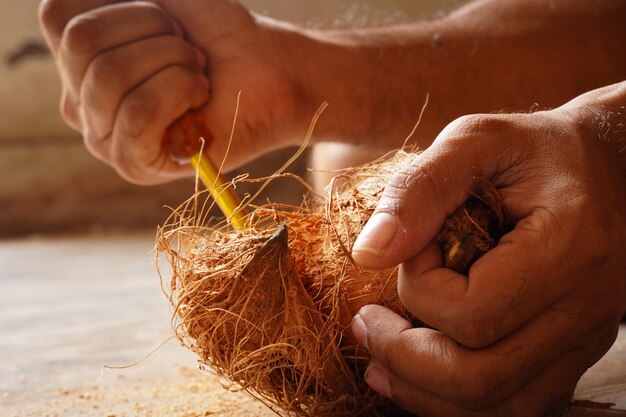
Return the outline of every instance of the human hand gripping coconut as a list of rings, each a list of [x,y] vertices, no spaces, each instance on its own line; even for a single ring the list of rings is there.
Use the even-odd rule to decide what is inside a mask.
[[[201,369],[220,375],[227,386],[246,391],[280,414],[310,416],[348,416],[397,414],[401,409],[369,387],[363,378],[370,357],[355,337],[350,326],[354,316],[364,305],[377,304],[386,307],[418,326],[423,323],[408,312],[399,298],[397,268],[371,269],[360,267],[352,256],[355,241],[375,209],[389,181],[399,172],[406,171],[419,162],[420,153],[399,151],[382,159],[338,174],[326,189],[324,199],[305,202],[299,207],[289,207],[276,203],[256,207],[242,230],[204,227],[197,221],[205,216],[198,211],[197,195],[177,211],[159,234],[158,249],[167,255],[173,269],[168,292],[174,311],[174,330],[181,342],[199,356]],[[443,250],[445,266],[460,273],[466,273],[473,262],[496,244],[509,225],[498,194],[493,185],[476,170],[469,200],[451,214],[436,237]]]

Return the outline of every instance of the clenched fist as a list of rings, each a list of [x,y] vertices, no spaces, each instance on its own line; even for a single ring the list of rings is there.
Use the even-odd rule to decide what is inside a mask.
[[[296,128],[298,120],[306,120],[299,113],[304,111],[303,101],[298,99],[297,84],[285,55],[287,47],[281,44],[285,32],[266,20],[255,16],[235,2],[226,0],[163,0],[158,2],[101,0],[45,0],[40,7],[40,20],[58,66],[63,85],[61,112],[67,123],[83,134],[88,149],[99,158],[111,165],[127,180],[141,184],[159,183],[190,174],[190,166],[176,163],[164,148],[162,139],[168,126],[188,110],[197,111],[211,133],[210,152],[217,162],[223,158],[232,125],[238,91],[242,91],[241,111],[233,147],[228,157],[226,168],[232,168],[267,150],[282,146],[301,132]]]
[[[530,114],[472,115],[458,120],[445,129],[429,149],[390,181],[372,218],[354,245],[353,256],[358,263],[375,269],[399,265],[398,295],[406,308],[432,328],[413,328],[407,320],[380,306],[365,306],[354,320],[353,331],[361,343],[368,348],[373,358],[365,378],[375,390],[417,414],[438,417],[539,417],[556,415],[566,409],[580,376],[607,352],[614,341],[626,309],[626,161],[619,155],[624,143],[623,128],[626,81],[584,95],[558,109]],[[497,188],[507,212],[517,225],[501,238],[497,246],[476,261],[465,276],[443,267],[441,251],[434,237],[446,218],[469,197],[476,184],[473,178],[478,167]]]

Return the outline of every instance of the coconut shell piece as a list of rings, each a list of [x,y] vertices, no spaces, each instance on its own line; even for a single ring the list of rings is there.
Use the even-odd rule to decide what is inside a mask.
[[[445,267],[466,275],[474,262],[488,251],[496,246],[499,240],[508,230],[508,221],[500,197],[492,184],[481,176],[477,178],[478,192],[473,196],[462,206],[456,209],[447,219],[441,231],[437,234],[437,239],[442,248]]]

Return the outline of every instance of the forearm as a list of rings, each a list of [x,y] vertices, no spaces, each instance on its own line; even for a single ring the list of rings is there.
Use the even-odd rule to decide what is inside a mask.
[[[303,96],[309,104],[308,114],[325,99],[332,104],[318,126],[318,140],[340,140],[391,148],[400,146],[416,120],[427,93],[431,96],[429,106],[416,136],[420,147],[428,146],[441,129],[456,117],[467,114],[506,111],[529,111],[535,107],[544,108],[555,107],[586,91],[623,80],[626,76],[626,57],[623,53],[623,41],[626,37],[626,3],[622,0],[591,2],[584,0],[564,0],[553,2],[538,0],[483,0],[474,2],[442,19],[392,27],[343,31],[305,31],[294,35],[290,48],[299,64],[298,72],[303,76]]]

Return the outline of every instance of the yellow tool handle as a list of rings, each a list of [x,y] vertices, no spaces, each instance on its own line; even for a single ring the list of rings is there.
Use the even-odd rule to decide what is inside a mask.
[[[210,192],[215,201],[231,224],[238,229],[243,229],[246,225],[246,214],[245,210],[241,205],[241,201],[235,192],[231,188],[227,186],[225,180],[209,157],[205,154],[198,152],[191,156],[191,162],[197,171],[200,178]]]
[[[213,138],[202,121],[188,113],[175,122],[168,130],[164,139],[166,148],[177,158],[184,157],[190,158],[192,164],[197,171],[200,178],[211,194],[216,203],[233,227],[240,229],[245,228],[246,224],[247,211],[241,204],[241,200],[228,184],[211,159],[206,153],[202,153],[202,138],[207,146]]]

